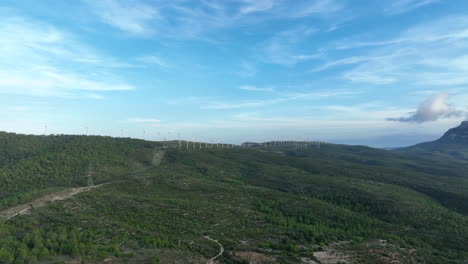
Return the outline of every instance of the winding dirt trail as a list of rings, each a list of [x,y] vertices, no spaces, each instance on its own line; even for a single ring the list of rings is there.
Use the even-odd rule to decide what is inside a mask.
[[[44,196],[30,202],[9,208],[0,212],[0,219],[4,219],[6,221],[18,215],[22,215],[28,213],[31,209],[43,207],[52,202],[65,200],[83,192],[89,191],[96,188],[108,183],[103,184],[95,185],[91,186],[70,188],[54,193],[48,194]]]
[[[48,194],[42,197],[36,199],[30,202],[19,205],[0,211],[0,219],[4,219],[6,221],[18,215],[23,215],[29,213],[30,209],[43,207],[53,202],[65,200],[70,198],[81,193],[86,192],[112,182],[108,182],[102,184],[83,187],[70,188],[57,192]],[[166,152],[155,149],[155,151],[152,160],[152,166],[143,169],[146,170],[153,166],[159,166]]]
[[[222,244],[217,241],[219,240],[215,240],[211,238],[208,236],[203,236],[207,239],[213,242],[214,242],[219,245],[220,249],[219,253],[218,254],[207,261],[207,264],[215,264],[214,260],[222,255],[224,251],[224,248]]]

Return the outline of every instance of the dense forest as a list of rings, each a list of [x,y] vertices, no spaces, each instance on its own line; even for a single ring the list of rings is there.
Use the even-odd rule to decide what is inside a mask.
[[[153,143],[130,139],[117,139],[109,137],[93,137],[56,135],[52,136],[29,136],[0,132],[0,208],[18,204],[33,196],[35,192],[43,192],[46,188],[80,186],[86,184],[88,180],[88,174],[94,174],[93,181],[97,183],[109,180],[109,176],[115,177],[127,173],[131,167],[129,155],[139,149],[146,148],[153,149]]]
[[[219,245],[210,239],[214,239],[224,246],[225,252],[215,260],[219,263],[320,263],[323,252],[339,252],[342,263],[468,263],[468,206],[465,202],[468,197],[468,165],[465,160],[451,157],[435,158],[430,155],[423,157],[402,151],[389,151],[359,146],[324,144],[319,148],[299,148],[278,145],[228,148],[177,149],[171,146],[171,142],[150,142],[132,139],[91,136],[34,136],[0,133],[0,214],[16,206],[29,205],[27,213],[0,218],[0,263],[100,263],[104,261],[115,263],[204,263],[219,252]],[[51,194],[85,186],[96,186],[71,198],[35,206],[34,201]]]

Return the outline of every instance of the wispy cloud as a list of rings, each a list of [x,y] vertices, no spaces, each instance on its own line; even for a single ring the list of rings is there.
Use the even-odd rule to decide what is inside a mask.
[[[275,17],[283,17],[296,18],[305,17],[318,14],[326,14],[335,12],[343,8],[342,2],[334,0],[306,0],[293,2],[284,0],[239,0],[240,6],[239,13],[243,15],[252,14],[250,13],[266,12]]]
[[[236,74],[240,76],[245,78],[249,78],[254,76],[257,74],[257,70],[256,69],[252,64],[252,63],[246,61],[242,61],[240,67],[241,65],[241,70],[239,70]]]
[[[392,39],[378,40],[377,41],[373,40],[366,41],[363,36],[358,36],[359,40],[347,39],[343,42],[335,46],[336,49],[341,50],[361,48],[371,47],[390,46],[395,45],[424,44],[442,42],[446,42],[451,43],[465,39],[468,37],[468,32],[467,28],[468,20],[468,16],[448,16],[439,19],[413,26],[404,31],[398,36]]]
[[[274,90],[274,88],[270,87],[259,87],[251,85],[243,85],[239,87],[241,90],[250,91],[254,91],[269,92],[273,92]]]
[[[275,3],[275,0],[243,0],[241,1],[245,4],[240,7],[240,14],[244,14],[243,15],[257,12],[261,12],[266,11],[272,9]]]
[[[392,0],[388,1],[387,6],[385,9],[385,13],[389,14],[390,15],[394,15],[403,13],[408,12],[414,9],[415,9],[432,4],[439,2],[441,1],[439,0]]]
[[[148,65],[154,65],[158,66],[162,68],[168,68],[169,66],[167,62],[161,58],[157,56],[151,55],[147,55],[149,56],[144,56],[137,58],[137,61],[141,62]]]
[[[173,38],[193,38],[198,37],[203,33],[211,30],[243,24],[256,23],[260,21],[268,21],[274,19],[294,19],[337,12],[344,6],[337,0],[306,0],[294,2],[283,0],[254,0],[215,1],[211,0],[197,1],[190,0],[172,1],[154,1],[150,4],[141,0],[126,1],[122,0],[104,0],[100,1],[82,0],[90,6],[95,14],[105,23],[118,29],[134,35],[156,35]]]
[[[149,5],[143,3],[143,2],[135,0],[128,1],[124,0],[101,0],[97,1],[91,0],[83,0],[91,6],[96,14],[100,17],[102,21],[121,30],[134,34],[148,34],[153,31],[152,20],[159,18],[158,10]]]
[[[409,113],[409,115],[404,117],[388,118],[387,120],[391,121],[406,122],[421,123],[435,121],[442,118],[459,117],[467,114],[463,111],[455,109],[450,105],[446,102],[449,96],[447,93],[439,93],[431,96],[419,105],[416,111]]]
[[[390,107],[381,102],[363,102],[365,103],[347,105],[339,104],[335,104],[315,106],[314,105],[307,107],[308,112],[293,116],[288,115],[276,116],[266,115],[259,112],[243,112],[234,116],[235,119],[247,121],[257,121],[261,122],[274,121],[286,123],[296,123],[305,122],[308,120],[313,120],[317,121],[321,120],[325,121],[339,120],[353,122],[351,121],[358,122],[363,120],[367,120],[364,122],[383,122],[384,116],[404,114],[405,109]],[[318,116],[317,113],[321,113]]]
[[[284,5],[287,4],[291,4],[291,1],[280,1],[284,4],[278,8],[278,13],[282,15],[282,16],[296,18],[305,17],[313,15],[317,15],[328,14],[336,12],[340,10],[344,7],[343,1],[329,0],[305,0],[303,1],[295,1],[293,5]]]
[[[73,35],[48,24],[38,22],[18,17],[8,17],[2,19],[0,26],[0,93],[21,94],[35,96],[88,96],[91,91],[101,92],[131,90],[136,89],[131,85],[122,82],[103,69],[115,67],[119,62],[113,58],[103,55],[77,40]]]
[[[301,51],[299,47],[301,42],[305,39],[312,34],[316,32],[315,28],[305,26],[302,26],[285,31],[279,32],[268,41],[262,48],[265,54],[265,59],[270,62],[286,66],[293,66],[301,62],[307,61],[320,58],[323,55],[319,53],[311,53],[307,51]]]
[[[468,57],[464,54],[468,53],[468,17],[464,16],[448,17],[428,23],[413,27],[407,30],[394,39],[375,42],[351,42],[347,44],[347,48],[351,48],[368,53],[363,55],[340,59],[324,65],[317,69],[321,70],[340,65],[347,65],[358,64],[346,72],[342,75],[344,79],[354,82],[374,84],[387,84],[401,82],[414,85],[441,86],[468,85],[468,77],[466,73],[468,62]],[[363,50],[359,48],[372,46],[376,48]]]
[[[351,96],[356,95],[362,93],[362,91],[319,91],[315,92],[299,92],[295,93],[287,92],[277,92],[277,97],[272,98],[268,99],[258,100],[251,100],[232,103],[228,102],[222,103],[217,103],[209,105],[202,107],[202,109],[233,109],[250,108],[263,107],[269,105],[299,100],[314,100],[326,98],[330,97],[343,96]]]
[[[362,56],[354,56],[352,57],[345,58],[343,59],[339,59],[334,61],[330,61],[324,64],[313,69],[313,71],[320,71],[327,70],[327,69],[339,66],[357,64],[368,61],[373,61],[382,59],[386,58],[386,56],[382,57]]]

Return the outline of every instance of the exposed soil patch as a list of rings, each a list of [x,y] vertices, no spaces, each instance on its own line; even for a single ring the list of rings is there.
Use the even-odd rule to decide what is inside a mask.
[[[416,249],[407,248],[401,248],[388,242],[385,240],[377,240],[375,241],[371,241],[366,244],[367,249],[369,254],[373,256],[379,263],[390,263],[394,264],[401,263],[422,263],[415,258]]]
[[[352,259],[350,255],[345,252],[345,251],[340,249],[340,245],[344,243],[344,242],[340,243],[334,243],[327,247],[322,251],[314,252],[314,256],[320,263],[325,264],[334,264],[341,263],[343,264],[352,263]]]
[[[0,219],[8,220],[18,215],[28,214],[31,209],[43,207],[50,203],[67,199],[72,197],[80,193],[92,190],[101,186],[105,184],[99,184],[99,185],[80,187],[71,188],[54,193],[46,195],[28,203],[23,204],[0,211]]]
[[[152,165],[155,166],[159,166],[165,154],[165,151],[156,151],[153,157],[152,161]]]
[[[239,258],[244,259],[248,261],[248,263],[253,264],[270,263],[274,261],[275,259],[272,257],[260,253],[254,252],[244,251],[240,251],[238,252],[232,252],[233,255]]]

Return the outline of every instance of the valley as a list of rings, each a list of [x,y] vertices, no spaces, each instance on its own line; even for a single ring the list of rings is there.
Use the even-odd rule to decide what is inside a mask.
[[[1,208],[0,233],[0,263],[289,263],[467,263],[468,221],[466,202],[468,192],[468,179],[466,175],[466,160],[453,158],[437,159],[360,146],[322,144],[320,148],[295,148],[272,144],[267,147],[251,147],[179,149],[177,142],[157,142],[101,137],[65,136],[44,137],[1,134],[3,144],[14,144],[14,140],[31,142],[30,147],[16,153],[14,148],[3,154],[0,170]],[[87,186],[89,180],[81,175],[91,175],[95,185]]]

